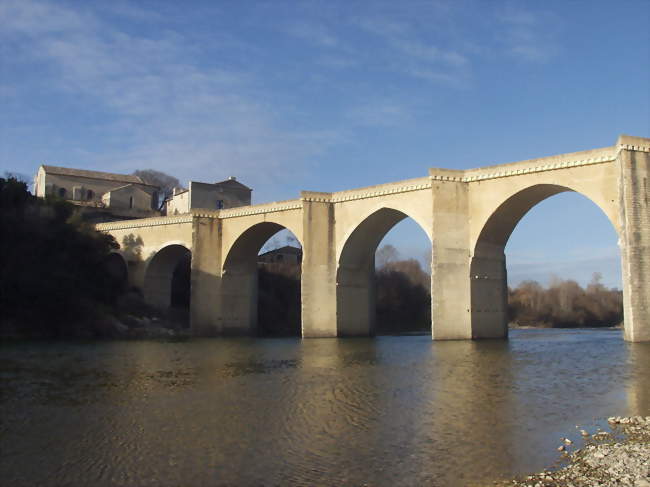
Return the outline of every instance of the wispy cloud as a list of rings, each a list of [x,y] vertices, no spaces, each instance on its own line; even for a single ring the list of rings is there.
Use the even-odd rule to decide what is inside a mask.
[[[394,39],[391,44],[404,54],[412,58],[421,60],[425,62],[447,64],[453,66],[465,66],[468,62],[467,58],[453,51],[442,50],[438,47],[414,40]]]
[[[129,171],[137,168],[152,167],[186,178],[215,180],[234,173],[254,187],[258,183],[271,190],[275,176],[288,170],[298,176],[305,160],[322,150],[327,144],[327,133],[306,133],[284,130],[272,111],[254,96],[257,81],[250,73],[230,68],[205,67],[186,55],[200,48],[173,31],[164,28],[156,38],[130,33],[105,23],[91,11],[69,9],[57,4],[28,0],[8,1],[0,3],[0,22],[3,26],[2,37],[21,41],[23,55],[49,70],[48,88],[59,92],[92,97],[95,102],[114,114],[114,121],[106,128],[119,143],[110,155],[95,154],[87,163],[108,169]],[[129,10],[128,14],[142,16],[145,12]],[[266,168],[261,177],[260,167]]]
[[[423,80],[437,84],[442,83],[454,86],[462,85],[467,80],[471,64],[470,59],[457,50],[434,43],[428,37],[429,31],[417,28],[415,19],[388,20],[380,18],[365,18],[356,20],[356,25],[363,31],[376,37],[379,42],[384,44],[385,55],[388,59],[385,66],[403,75]]]
[[[402,126],[412,120],[412,114],[408,108],[402,103],[396,101],[380,100],[374,100],[357,105],[351,108],[346,115],[346,118],[354,125],[373,127],[381,127]]]
[[[405,22],[391,19],[374,17],[356,18],[356,24],[362,29],[382,37],[389,38],[396,38],[408,35],[410,31],[409,24]]]
[[[337,17],[335,22],[330,18],[306,18],[301,21],[294,21],[287,27],[282,28],[288,35],[297,38],[321,49],[324,53],[315,57],[314,62],[322,66],[337,69],[351,69],[389,72],[435,84],[448,84],[451,79],[453,85],[458,87],[460,81],[467,79],[471,60],[457,49],[432,42],[429,38],[431,33],[430,25],[421,26],[421,19],[408,13],[408,9],[397,18],[392,18],[385,9],[379,8],[379,14],[370,16],[354,14],[352,8],[349,16],[344,18]],[[450,14],[444,9],[436,9],[437,16]],[[336,28],[330,26],[335,23]]]
[[[288,31],[289,34],[312,43],[319,46],[331,48],[339,45],[339,40],[327,29],[322,25],[316,23],[300,22],[294,22],[289,26]]]
[[[540,250],[532,252],[520,253],[507,252],[508,262],[508,274],[509,284],[515,286],[523,280],[536,280],[544,284],[548,284],[553,276],[576,279],[583,285],[589,282],[594,272],[601,272],[604,277],[604,284],[610,287],[621,287],[621,272],[620,253],[618,247],[602,247],[600,248],[578,248],[570,250],[569,254],[563,257],[549,258],[548,254]]]
[[[527,10],[520,5],[510,4],[497,14],[497,19],[503,28],[501,41],[509,54],[524,61],[533,62],[547,62],[559,52],[559,46],[556,40],[552,26],[557,24],[559,20],[548,12]]]
[[[514,4],[502,9],[482,9],[480,21],[488,23],[490,32],[502,30],[501,44],[475,34],[472,23],[460,24],[471,4],[443,0],[415,2],[413,8],[403,8],[390,1],[378,1],[370,7],[339,2],[315,3],[299,9],[294,3],[258,2],[253,9],[210,4],[188,10],[163,2],[153,11],[128,1],[67,3],[50,0],[0,0],[0,56],[25,72],[27,81],[6,77],[0,83],[0,96],[10,97],[15,108],[23,102],[34,109],[35,92],[45,104],[72,105],[87,118],[103,147],[97,149],[85,137],[60,131],[55,136],[74,139],[60,146],[88,166],[125,171],[150,166],[169,171],[183,179],[218,179],[234,173],[273,196],[273,186],[289,171],[294,181],[310,171],[304,167],[317,160],[334,144],[357,139],[354,132],[361,127],[382,127],[417,123],[432,89],[472,89],[475,69],[498,50],[525,60],[546,60],[554,45],[552,34],[546,35],[544,14]],[[268,21],[282,9],[284,22]],[[44,146],[38,158],[51,149]]]

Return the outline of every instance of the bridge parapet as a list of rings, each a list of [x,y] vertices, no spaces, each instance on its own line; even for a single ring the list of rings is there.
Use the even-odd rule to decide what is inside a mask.
[[[308,202],[315,202],[324,203],[331,202],[332,198],[332,193],[328,192],[306,191],[301,191],[301,201]]]
[[[429,178],[434,181],[445,181],[460,182],[464,182],[465,172],[464,170],[457,170],[442,168],[429,168]]]
[[[302,201],[299,199],[293,199],[291,200],[287,200],[240,207],[230,209],[220,210],[217,212],[217,216],[222,219],[233,218],[237,217],[271,213],[291,210],[302,209]]]
[[[626,135],[622,135],[618,138],[616,146],[619,152],[621,150],[626,150],[640,152],[650,152],[650,139],[648,138],[633,136]]]
[[[362,199],[373,198],[396,194],[423,190],[431,188],[431,183],[428,177],[417,178],[359,188],[332,193],[331,202],[338,203]]]
[[[588,165],[606,163],[615,161],[617,154],[617,147],[608,147],[600,149],[570,153],[503,164],[488,166],[465,170],[462,178],[463,182],[472,182],[498,178],[516,176]]]
[[[147,218],[143,219],[124,220],[113,222],[95,224],[95,230],[103,232],[108,232],[118,230],[123,230],[135,228],[153,227],[163,225],[170,225],[182,223],[191,223],[193,219],[193,214],[183,214],[183,215]]]
[[[366,257],[372,254],[381,237],[401,217],[409,216],[419,224],[432,241],[432,331],[435,339],[461,339],[507,336],[507,277],[504,247],[513,229],[524,214],[537,203],[562,191],[575,191],[587,197],[602,209],[619,233],[624,281],[626,339],[633,341],[650,341],[650,223],[647,181],[650,177],[650,139],[623,135],[610,147],[463,170],[429,168],[427,176],[336,192],[301,191],[298,198],[227,209],[195,209],[185,214],[97,224],[95,229],[112,234],[123,247],[120,252],[128,263],[131,284],[145,289],[156,275],[156,260],[173,262],[165,256],[191,252],[191,311],[193,332],[199,334],[249,333],[254,330],[256,318],[256,256],[264,241],[280,229],[289,229],[303,245],[301,296],[303,337],[340,336],[339,321],[356,321],[367,311],[368,330],[372,321],[371,264],[366,265]],[[361,280],[343,279],[339,269],[356,269]],[[172,274],[170,265],[166,272],[165,296]],[[345,249],[351,249],[346,262],[341,264]]]

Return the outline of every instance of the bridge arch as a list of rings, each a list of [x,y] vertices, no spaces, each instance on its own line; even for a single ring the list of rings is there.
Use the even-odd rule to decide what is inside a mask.
[[[160,247],[158,251],[152,254],[146,263],[146,267],[144,273],[144,280],[143,293],[146,301],[150,304],[162,310],[167,310],[174,304],[173,299],[173,292],[174,277],[178,272],[180,267],[183,263],[187,264],[191,258],[191,252],[187,245],[180,243],[171,242]]]
[[[338,253],[336,280],[336,304],[337,336],[365,336],[374,334],[375,320],[375,306],[376,300],[374,279],[375,269],[375,253],[379,244],[387,233],[397,224],[410,216],[403,211],[388,207],[381,207],[368,215],[353,227],[343,242]],[[418,224],[431,240],[431,235],[421,223],[414,219]]]
[[[223,260],[221,284],[221,297],[222,301],[221,312],[223,323],[223,333],[239,335],[246,334],[253,335],[258,334],[258,254],[266,242],[276,234],[285,229],[290,231],[302,246],[299,236],[287,226],[270,221],[265,221],[254,224],[239,234],[227,251]]]
[[[614,201],[609,202],[585,189],[560,184],[538,183],[517,190],[502,197],[497,206],[489,210],[488,214],[472,247],[472,254],[470,264],[470,277],[472,338],[485,338],[506,337],[508,333],[508,290],[505,248],[516,226],[531,209],[543,201],[555,195],[566,192],[574,192],[582,195],[594,204],[605,214],[620,238],[620,230],[616,219]]]

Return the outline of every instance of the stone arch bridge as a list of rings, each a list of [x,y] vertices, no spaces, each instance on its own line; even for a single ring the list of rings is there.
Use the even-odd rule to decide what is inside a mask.
[[[383,236],[399,221],[409,216],[420,225],[432,243],[432,335],[435,340],[507,337],[507,281],[504,248],[513,229],[526,212],[546,198],[565,191],[575,191],[589,198],[605,213],[618,233],[622,264],[626,341],[650,341],[650,207],[648,203],[648,178],[650,174],[650,138],[620,136],[615,146],[469,170],[430,169],[427,177],[332,193],[303,191],[299,199],[216,211],[194,210],[190,214],[99,224],[96,229],[112,234],[121,245],[120,254],[128,263],[130,284],[140,288],[150,303],[163,308],[170,305],[172,272],[179,260],[191,254],[191,330],[194,335],[253,334],[257,324],[257,254],[267,239],[283,228],[290,229],[302,245],[302,335],[306,337],[365,336],[373,333],[374,309],[373,280],[375,251]]]

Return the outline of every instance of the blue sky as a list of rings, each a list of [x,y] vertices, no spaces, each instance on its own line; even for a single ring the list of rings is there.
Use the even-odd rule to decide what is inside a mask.
[[[409,1],[401,2],[221,1],[76,1],[0,0],[0,170],[31,174],[43,163],[119,172],[153,167],[187,180],[216,181],[234,175],[254,189],[254,202],[295,198],[301,189],[331,191],[426,175],[429,167],[467,168],[612,145],[619,134],[650,135],[650,1]],[[618,285],[616,236],[601,212],[578,195],[559,195],[536,207],[515,231],[508,247],[510,281],[533,276],[541,280],[550,274],[583,276],[600,269],[609,285]],[[411,222],[389,236],[408,256],[424,252],[428,243]],[[560,206],[562,218],[549,217]]]

